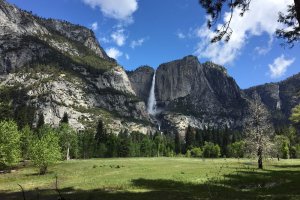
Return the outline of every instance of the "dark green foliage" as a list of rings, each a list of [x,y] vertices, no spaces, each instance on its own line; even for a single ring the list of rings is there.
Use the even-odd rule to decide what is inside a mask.
[[[180,136],[178,132],[176,132],[175,137],[175,153],[177,154],[181,154],[182,152],[181,145],[181,141]]]
[[[38,117],[38,121],[36,127],[38,130],[42,127],[43,127],[45,123],[44,118],[44,117],[43,113],[39,113]]]
[[[195,133],[194,129],[190,126],[188,126],[185,137],[185,149],[187,150],[192,148],[196,144]]]
[[[245,142],[243,141],[238,141],[240,142],[235,142],[229,145],[228,148],[228,156],[230,157],[239,158],[243,158],[245,153]]]
[[[128,130],[124,130],[126,131],[121,131],[118,136],[119,143],[118,148],[118,156],[121,157],[129,157],[130,155],[130,149],[131,143],[130,138],[128,132]]]
[[[67,113],[65,112],[63,116],[63,118],[62,118],[60,123],[64,123],[68,124],[69,122],[69,117]]]
[[[29,100],[29,96],[27,94],[27,89],[26,89],[21,85],[18,85],[14,86],[9,86],[1,87],[0,90],[0,121],[5,120],[13,120],[17,123],[19,128],[21,129],[27,125],[32,126],[34,120],[35,108],[28,104],[27,101]]]

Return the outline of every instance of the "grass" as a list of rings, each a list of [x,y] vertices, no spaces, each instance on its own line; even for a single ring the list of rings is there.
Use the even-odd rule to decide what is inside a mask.
[[[104,159],[76,160],[61,162],[49,168],[49,173],[43,176],[36,175],[37,169],[30,166],[25,167],[9,174],[4,174],[0,175],[0,199],[22,199],[22,195],[18,183],[24,187],[27,199],[57,199],[57,192],[54,190],[55,186],[55,177],[58,176],[58,186],[63,196],[68,199],[148,199],[266,199],[300,199],[300,160],[296,160],[266,161],[264,170],[256,170],[256,161],[243,159],[200,159],[178,158],[117,158],[115,159]]]

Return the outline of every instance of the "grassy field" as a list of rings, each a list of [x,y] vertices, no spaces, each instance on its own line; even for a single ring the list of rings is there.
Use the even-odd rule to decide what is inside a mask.
[[[18,184],[22,185],[25,190],[26,199],[57,199],[58,193],[55,189],[55,185],[56,175],[58,178],[58,185],[59,191],[65,199],[114,199],[118,200],[133,199],[139,200],[156,199],[274,199],[300,199],[300,160],[265,161],[265,166],[264,170],[256,170],[256,161],[252,160],[222,159],[200,159],[178,158],[121,158],[119,159],[105,159],[77,160],[62,162],[49,168],[49,173],[43,176],[37,175],[37,169],[29,166],[21,168],[14,172],[0,175],[0,200],[13,199],[22,199],[22,194]]]

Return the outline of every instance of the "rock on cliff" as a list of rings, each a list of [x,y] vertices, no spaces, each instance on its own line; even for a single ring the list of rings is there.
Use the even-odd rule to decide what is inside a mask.
[[[144,103],[135,94],[125,70],[106,54],[99,44],[92,31],[84,27],[63,21],[40,18],[20,9],[1,0],[0,5],[0,88],[1,96],[6,98],[0,98],[0,109],[6,109],[4,105],[9,105],[9,112],[15,113],[20,105],[30,106],[34,111],[34,120],[36,122],[38,113],[43,113],[47,122],[56,126],[65,111],[70,115],[70,122],[73,127],[80,129],[94,126],[99,118],[109,121],[112,130],[117,131],[127,128],[131,130],[141,130],[145,133],[152,128],[151,122]],[[24,98],[16,99],[21,90]]]
[[[154,69],[148,66],[142,66],[133,71],[127,71],[127,73],[134,91],[135,91],[136,95],[143,100],[146,104],[148,103],[149,93],[151,88],[152,80],[154,73]]]
[[[273,121],[275,126],[279,126],[286,125],[290,123],[288,119],[291,114],[291,110],[297,105],[300,104],[300,73],[299,73],[283,81],[276,83],[270,83],[258,86],[252,87],[248,89],[244,90],[244,91],[248,96],[251,100],[252,95],[256,92],[261,98],[262,102],[266,105],[268,109],[272,114]]]
[[[163,64],[158,67],[156,74],[155,92],[158,109],[161,113],[158,117],[162,124],[162,128],[173,128],[182,132],[190,125],[201,128],[211,126],[223,128],[225,127],[236,128],[241,127],[243,118],[248,105],[243,93],[233,79],[227,74],[226,69],[210,62],[200,64],[196,56],[187,56],[182,59]],[[145,86],[140,87],[145,89]]]

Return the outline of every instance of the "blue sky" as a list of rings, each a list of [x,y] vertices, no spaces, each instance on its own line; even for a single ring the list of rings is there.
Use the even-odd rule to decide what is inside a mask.
[[[233,34],[229,44],[220,43],[212,45],[208,42],[213,33],[205,27],[206,17],[204,10],[198,4],[198,0],[182,0],[178,1],[170,0],[45,0],[41,1],[33,0],[7,0],[23,9],[32,11],[41,17],[61,19],[93,29],[101,45],[110,55],[115,57],[125,69],[132,70],[141,65],[149,65],[156,68],[162,63],[181,58],[187,55],[195,55],[199,57],[200,62],[211,60],[226,67],[229,73],[237,82],[241,88],[245,88],[263,83],[280,81],[300,71],[300,61],[298,57],[300,49],[299,43],[293,49],[280,47],[281,40],[276,39],[273,33],[281,25],[277,23],[277,12],[286,10],[286,5],[290,4],[293,0],[253,0],[249,11],[243,18],[235,17],[232,23]],[[225,12],[220,21],[225,20],[228,16]]]

